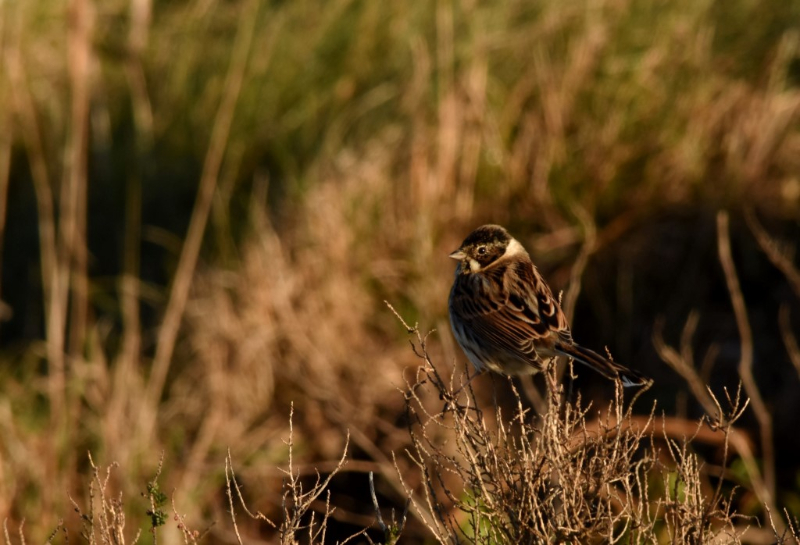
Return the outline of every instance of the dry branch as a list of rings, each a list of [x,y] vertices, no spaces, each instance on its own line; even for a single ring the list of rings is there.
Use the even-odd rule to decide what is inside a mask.
[[[772,426],[772,419],[755,381],[752,370],[753,360],[753,338],[747,315],[747,308],[740,287],[731,251],[728,213],[721,210],[717,215],[718,241],[719,258],[724,271],[741,339],[741,353],[739,367],[739,373],[747,394],[751,401],[760,428],[764,475],[764,487],[762,500],[767,507],[774,510],[775,492],[775,463]]]

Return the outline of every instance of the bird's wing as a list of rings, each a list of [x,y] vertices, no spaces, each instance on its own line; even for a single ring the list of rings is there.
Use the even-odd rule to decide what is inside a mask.
[[[551,348],[557,339],[563,341],[571,338],[565,317],[547,285],[529,260],[516,260],[499,267],[493,267],[482,272],[480,279],[458,282],[454,288],[450,304],[453,311],[484,341],[492,345],[496,349],[516,352],[524,359],[537,359],[536,348]]]

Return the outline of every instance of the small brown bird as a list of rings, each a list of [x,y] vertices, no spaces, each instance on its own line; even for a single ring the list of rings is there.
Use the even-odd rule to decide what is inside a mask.
[[[609,379],[619,379],[624,386],[638,386],[646,384],[650,381],[636,372],[574,342],[565,316],[551,290],[535,267],[523,246],[499,225],[484,225],[473,231],[450,257],[459,261],[449,299],[449,309],[451,326],[457,341],[478,371],[488,370],[508,375],[526,375],[538,373],[544,369],[546,360],[558,355],[565,355],[593,369]]]

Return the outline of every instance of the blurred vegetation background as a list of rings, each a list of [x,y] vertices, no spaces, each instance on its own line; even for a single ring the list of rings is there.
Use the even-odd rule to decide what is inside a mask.
[[[130,514],[149,508],[141,496],[164,454],[162,489],[173,490],[180,510],[199,525],[226,518],[223,459],[229,448],[250,503],[265,513],[279,512],[290,403],[294,403],[295,463],[305,475],[338,459],[349,429],[351,462],[335,485],[336,522],[346,529],[372,524],[366,472],[375,471],[382,505],[404,505],[390,453],[404,449],[401,392],[403,370],[417,363],[384,299],[424,329],[437,328],[428,348],[440,362],[465,364],[449,333],[445,305],[454,267],[446,257],[476,225],[503,223],[526,245],[553,288],[581,287],[574,309],[574,337],[657,379],[648,399],[672,416],[694,416],[702,411],[683,380],[659,359],[654,334],[677,346],[689,315],[697,317],[693,337],[683,336],[712,389],[737,386],[741,336],[717,253],[717,210],[730,210],[733,253],[752,329],[754,372],[773,420],[774,465],[756,450],[779,507],[800,516],[798,358],[788,342],[800,321],[800,291],[792,249],[800,232],[800,3],[781,0],[558,0],[483,2],[477,0],[422,2],[202,0],[7,0],[0,2],[0,298],[0,514],[13,528],[26,518],[28,539],[44,541],[60,521],[77,528],[69,498],[87,499],[88,452],[101,464],[120,463],[111,480],[125,495]],[[744,487],[738,506],[746,514],[761,515],[743,468],[730,478]],[[602,401],[612,387],[581,371],[576,387]],[[274,529],[254,523],[242,526],[249,535],[271,539]],[[221,522],[206,537],[215,543],[234,540]],[[764,425],[750,412],[743,419],[756,440]],[[410,527],[408,541],[426,539]]]

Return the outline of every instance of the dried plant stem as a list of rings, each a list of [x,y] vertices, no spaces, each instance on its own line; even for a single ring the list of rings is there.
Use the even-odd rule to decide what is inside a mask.
[[[614,421],[613,418],[606,423],[625,432],[630,427],[634,432],[648,434],[653,431],[650,427],[659,426],[663,435],[675,440],[679,440],[691,436],[694,442],[717,446],[725,446],[725,442],[730,442],[733,452],[742,455],[737,449],[742,445],[748,445],[746,452],[752,454],[752,442],[747,433],[733,427],[724,430],[726,435],[722,434],[719,429],[714,429],[706,427],[699,427],[697,421],[676,417],[660,416],[654,420],[648,416],[634,415],[619,422]],[[586,424],[585,431],[589,433],[600,433],[602,430],[599,421],[594,420]]]
[[[229,511],[237,540],[241,545],[243,541],[236,521],[234,493],[245,513],[252,519],[263,521],[278,530],[281,545],[295,545],[299,536],[307,531],[307,543],[325,543],[328,521],[334,510],[330,503],[330,495],[329,486],[333,478],[345,467],[350,436],[347,434],[341,457],[325,479],[317,470],[316,480],[307,491],[294,465],[294,429],[293,424],[294,408],[292,404],[289,417],[289,435],[286,441],[288,460],[287,468],[280,471],[284,474],[282,501],[282,509],[283,521],[278,525],[259,511],[253,512],[248,508],[242,495],[240,486],[236,479],[230,452],[227,454],[225,462],[226,488]],[[316,506],[322,506],[318,513],[313,511]],[[325,502],[318,499],[325,493]],[[354,535],[361,535],[362,531]]]
[[[122,343],[113,372],[113,390],[115,394],[110,398],[107,413],[106,423],[112,434],[124,434],[129,428],[130,422],[126,420],[127,410],[140,394],[142,381],[137,368],[141,355],[140,282],[139,276],[140,264],[141,203],[141,186],[138,179],[129,179],[127,184],[126,199],[123,271],[119,283],[120,300],[122,323]],[[127,466],[127,450],[122,447],[128,443],[111,441],[118,462]]]
[[[779,311],[779,324],[782,337],[791,361],[800,377],[800,350],[795,336],[791,328],[791,322],[788,307],[784,304]]]
[[[745,213],[746,220],[755,238],[762,250],[775,267],[783,273],[796,295],[800,298],[800,271],[793,263],[791,259],[789,250],[781,248],[780,244],[771,238],[764,228],[760,224],[755,214],[751,209],[747,209]]]
[[[41,134],[36,117],[35,107],[23,65],[20,57],[19,44],[15,43],[7,47],[4,57],[15,107],[31,170],[32,179],[37,203],[44,312],[47,326],[47,354],[49,370],[49,392],[52,404],[57,407],[62,407],[63,387],[63,335],[59,336],[57,332],[61,327],[54,318],[52,292],[57,290],[55,285],[58,278],[56,274],[57,261],[54,198]]]
[[[87,218],[87,170],[89,102],[89,81],[92,56],[93,4],[88,0],[71,0],[69,5],[70,21],[68,36],[69,71],[71,92],[70,119],[70,129],[62,197],[61,232],[63,239],[63,264],[71,279],[72,294],[69,330],[69,353],[74,357],[80,353],[86,337],[88,314],[88,287],[86,238]],[[63,287],[62,297],[67,298],[66,281]]]
[[[707,414],[711,415],[715,414],[715,405],[695,365],[691,344],[693,336],[699,321],[699,313],[691,312],[684,326],[681,337],[679,351],[665,343],[663,336],[663,324],[660,320],[655,325],[653,335],[653,344],[660,358],[676,371],[687,383],[692,393]]]
[[[531,418],[512,382],[516,405],[509,418],[498,405],[484,413],[470,388],[449,386],[429,360],[422,335],[403,321],[404,326],[418,337],[413,352],[425,362],[406,389],[409,430],[414,447],[407,453],[422,473],[424,502],[409,494],[423,521],[439,543],[491,544],[496,543],[660,543],[667,534],[673,543],[740,543],[731,501],[722,491],[721,484],[711,493],[704,485],[702,460],[693,452],[692,444],[704,430],[704,418],[695,423],[681,422],[682,430],[666,433],[667,419],[662,421],[666,457],[658,455],[655,443],[655,406],[648,417],[634,417],[630,409],[635,400],[625,406],[621,386],[607,408],[589,423],[587,415],[596,412],[578,398],[574,403],[565,399],[553,365],[546,372],[548,412]],[[712,393],[708,393],[716,415],[706,438],[721,443],[726,454],[735,424],[749,405],[739,393],[732,397],[726,392],[729,407],[724,410]],[[441,412],[427,409],[425,390],[446,402]],[[664,491],[651,490],[647,483],[660,475]]]
[[[2,271],[2,263],[7,211],[8,188],[10,179],[11,151],[14,138],[11,112],[10,108],[0,109],[0,126],[7,128],[0,132],[0,271]],[[6,19],[4,11],[0,11],[0,59],[4,58],[6,37]],[[8,103],[7,86],[2,78],[0,82],[0,104]],[[0,277],[0,324],[7,319],[5,306],[2,302],[2,281]],[[4,9],[0,5],[0,10]]]
[[[130,28],[125,66],[132,102],[135,162],[137,166],[130,171],[125,182],[125,225],[124,229],[122,273],[119,278],[118,289],[122,322],[122,343],[111,371],[114,394],[109,400],[105,422],[109,437],[117,437],[128,430],[132,419],[130,409],[142,394],[142,378],[138,370],[141,355],[142,329],[140,307],[141,285],[140,279],[142,208],[142,174],[146,160],[146,154],[152,146],[152,115],[141,58],[147,39],[151,7],[150,0],[131,0],[130,11]],[[125,466],[132,449],[130,443],[110,439],[115,459]]]
[[[590,257],[595,250],[597,238],[596,227],[592,219],[585,209],[575,203],[573,207],[573,212],[580,221],[584,231],[584,240],[577,258],[570,271],[570,284],[563,298],[562,307],[569,323],[573,323],[575,307],[582,288],[582,278]],[[567,369],[566,358],[561,357],[557,375],[560,380]]]
[[[22,37],[18,31],[5,45],[3,56],[5,70],[9,83],[10,93],[20,132],[27,156],[36,199],[39,234],[40,268],[42,281],[44,320],[46,331],[45,351],[47,363],[47,375],[46,384],[50,415],[50,432],[53,436],[55,451],[59,452],[60,441],[67,413],[64,346],[66,321],[66,304],[59,304],[63,299],[61,293],[67,289],[61,283],[63,265],[59,260],[55,215],[55,202],[42,133],[37,118],[36,107],[21,55]],[[44,473],[51,486],[62,489],[63,473],[59,468],[60,461],[56,455],[46,458]],[[44,511],[54,508],[55,498],[46,496]],[[21,28],[22,10],[17,10],[18,19],[12,27]]]
[[[565,293],[562,307],[569,323],[573,322],[575,307],[582,288],[582,278],[590,257],[594,252],[596,248],[597,236],[596,227],[593,220],[586,210],[577,204],[572,207],[573,212],[580,222],[583,228],[584,238],[580,251],[576,260],[570,271],[570,283],[569,287]]]
[[[147,388],[146,398],[147,402],[140,427],[140,431],[144,440],[150,437],[154,425],[158,402],[162,393],[189,292],[223,159],[225,154],[226,146],[246,69],[257,19],[258,2],[251,0],[242,11],[235,43],[220,105],[217,111],[199,185],[196,201],[175,275],[169,300],[159,334],[152,372]]]
[[[128,36],[128,50],[127,61],[125,67],[131,93],[138,152],[148,148],[152,142],[153,120],[153,113],[148,93],[142,61],[142,55],[147,44],[152,12],[152,0],[131,0],[130,7],[130,28]]]
[[[762,250],[773,264],[777,268],[783,273],[796,295],[800,298],[800,270],[793,264],[792,257],[795,248],[782,248],[778,242],[771,238],[759,222],[752,209],[747,209],[745,215],[748,225]],[[783,340],[790,358],[799,375],[800,373],[800,352],[794,334],[792,333],[788,307],[784,304],[779,311],[779,323]]]
[[[8,202],[8,191],[10,176],[12,137],[11,130],[0,131],[0,270],[2,270],[2,262]],[[5,127],[11,127],[10,115],[3,115],[0,122]],[[0,325],[5,319],[5,312],[3,308],[0,308]],[[0,277],[0,305],[2,305],[2,280]],[[5,98],[4,94],[0,94],[0,102]],[[0,40],[2,40],[2,30],[0,27]],[[0,58],[2,58],[2,53],[0,50]]]
[[[654,331],[653,342],[659,357],[674,369],[688,384],[692,393],[708,415],[715,420],[723,420],[723,415],[710,389],[703,382],[695,366],[691,345],[691,341],[700,316],[694,311],[689,317],[682,332],[679,351],[665,344],[662,335],[663,326],[657,325]],[[752,446],[748,438],[743,433],[735,433],[732,427],[726,433],[726,437],[734,451],[740,455],[754,491],[760,502],[765,505],[771,500],[760,469],[754,455]]]
[[[741,357],[739,365],[739,373],[746,392],[751,401],[760,428],[764,475],[763,500],[766,506],[776,512],[780,512],[774,507],[775,493],[775,463],[773,445],[772,420],[761,395],[752,373],[753,357],[753,338],[747,315],[747,309],[740,287],[731,251],[728,214],[724,210],[717,213],[718,243],[719,258],[724,272],[740,335]]]

